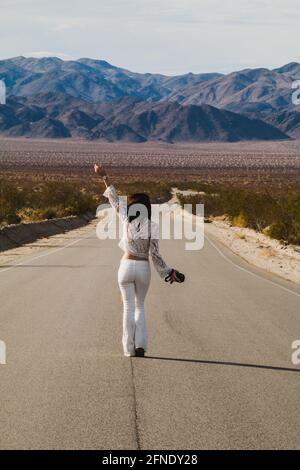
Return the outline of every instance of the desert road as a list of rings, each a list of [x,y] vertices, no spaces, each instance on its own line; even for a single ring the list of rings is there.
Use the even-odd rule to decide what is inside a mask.
[[[117,241],[99,241],[91,224],[82,237],[69,231],[63,247],[43,250],[36,256],[24,256],[17,265],[0,267],[0,339],[6,342],[8,364],[0,366],[0,449],[7,449],[261,449],[300,448],[300,367],[292,364],[292,342],[300,339],[300,288],[248,265],[211,237],[207,238],[202,251],[184,251],[184,241],[161,241],[161,252],[168,263],[186,273],[186,283],[172,286],[162,281],[153,269],[151,286],[146,305],[149,339],[148,358],[124,358],[121,347],[121,301],[116,278],[121,251],[117,247]]]

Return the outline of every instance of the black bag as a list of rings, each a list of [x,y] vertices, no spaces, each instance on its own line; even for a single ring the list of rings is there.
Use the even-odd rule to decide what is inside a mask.
[[[179,283],[183,283],[185,280],[185,275],[174,269],[172,269],[172,270],[165,278],[165,282],[170,282],[171,285],[174,281]],[[172,275],[175,271],[176,277],[176,279],[174,280],[172,279]]]

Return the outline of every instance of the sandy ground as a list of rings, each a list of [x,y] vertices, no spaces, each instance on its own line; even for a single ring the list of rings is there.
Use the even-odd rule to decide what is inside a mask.
[[[123,143],[109,143],[101,141],[86,142],[75,139],[40,139],[0,138],[0,172],[3,178],[13,181],[20,179],[68,179],[91,176],[91,169],[95,161],[100,161],[108,169],[111,175],[137,177],[141,179],[182,181],[196,178],[213,183],[229,183],[241,187],[267,187],[271,185],[283,187],[298,186],[300,178],[300,141],[264,142],[210,143],[169,144],[161,142],[150,142],[143,144]]]
[[[286,246],[281,245],[277,240],[273,240],[262,234],[246,228],[232,227],[224,221],[216,220],[209,224],[205,224],[205,230],[208,235],[212,234],[233,251],[248,262],[267,271],[282,277],[287,280],[300,284],[300,247]]]
[[[205,224],[205,231],[207,235],[211,234],[238,255],[248,262],[271,273],[275,274],[287,280],[300,284],[300,247],[292,246],[283,246],[279,241],[271,239],[263,234],[247,228],[234,227],[221,218],[216,218],[212,222]],[[177,202],[176,193],[180,193],[184,195],[195,194],[195,191],[179,191],[174,187],[172,202]]]

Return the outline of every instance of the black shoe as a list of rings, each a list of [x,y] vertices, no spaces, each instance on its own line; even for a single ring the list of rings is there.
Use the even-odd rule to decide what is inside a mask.
[[[145,353],[145,350],[142,348],[137,348],[136,347],[135,352],[136,357],[144,357]]]

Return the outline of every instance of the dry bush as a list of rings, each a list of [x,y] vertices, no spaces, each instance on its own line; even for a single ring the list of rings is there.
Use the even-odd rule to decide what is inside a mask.
[[[79,215],[96,209],[98,201],[101,202],[101,196],[93,194],[88,191],[83,191],[81,185],[75,185],[70,183],[58,182],[44,182],[37,184],[30,183],[26,181],[24,184],[1,181],[0,182],[0,224],[4,225],[12,223],[25,222],[31,222],[59,217],[64,217],[72,215]]]
[[[22,180],[7,182],[0,179],[0,224],[5,225],[9,223],[31,222],[74,215],[79,215],[91,211],[95,212],[98,205],[106,200],[103,196],[104,186],[99,178],[96,180],[78,179],[72,182],[68,181],[36,179],[34,181]],[[171,185],[157,181],[139,182],[130,182],[126,181],[116,185],[120,194],[129,194],[137,192],[147,192],[153,203],[160,203],[165,202],[171,198]]]
[[[204,211],[206,217],[224,215],[228,217],[232,224],[241,227],[248,227],[264,233],[269,236],[288,243],[300,244],[300,191],[291,189],[282,193],[278,192],[272,195],[268,192],[258,192],[254,190],[228,189],[223,188],[218,194],[199,196],[185,196],[179,195],[179,200],[182,206],[189,203],[194,205],[194,214],[195,212],[195,204],[201,202],[205,204]]]
[[[234,239],[239,240],[245,240],[246,242],[246,236],[244,234],[240,233],[235,233],[234,235]]]
[[[244,228],[248,226],[248,222],[244,215],[242,214],[237,215],[239,216],[234,216],[232,219],[232,224],[235,226],[239,227]]]

